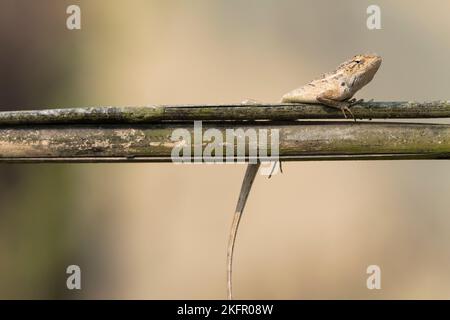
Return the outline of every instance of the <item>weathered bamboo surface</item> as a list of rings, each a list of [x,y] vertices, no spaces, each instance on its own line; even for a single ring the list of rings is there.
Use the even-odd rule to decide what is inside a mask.
[[[343,114],[338,110],[320,105],[304,104],[236,104],[234,105],[161,105],[134,107],[99,107],[56,109],[25,111],[0,112],[0,125],[39,124],[112,123],[144,123],[168,121],[186,121],[201,120],[216,121],[235,120],[239,121],[246,120],[286,120],[309,119],[343,119]],[[450,117],[450,101],[436,101],[432,102],[367,102],[351,107],[356,118],[363,119],[410,118],[437,118]]]
[[[225,136],[225,129],[271,129],[279,130],[279,159],[288,160],[341,160],[366,159],[450,159],[450,125],[442,124],[434,124],[350,121],[280,121],[232,122],[227,123],[203,122],[203,131],[214,127]],[[0,162],[131,162],[135,161],[156,162],[171,162],[171,152],[179,141],[173,141],[172,134],[175,129],[184,128],[194,137],[193,123],[81,124],[45,124],[0,125]],[[192,148],[199,145],[204,148],[209,142],[192,140]],[[270,142],[267,146],[270,154]],[[212,161],[210,158],[203,161]]]

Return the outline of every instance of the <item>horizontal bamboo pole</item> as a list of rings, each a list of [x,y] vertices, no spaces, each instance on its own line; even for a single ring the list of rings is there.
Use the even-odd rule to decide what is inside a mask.
[[[25,111],[0,112],[0,125],[37,124],[113,123],[143,123],[169,121],[181,121],[206,120],[211,121],[240,120],[286,120],[309,119],[343,119],[343,114],[338,110],[321,105],[307,104],[236,104],[234,105],[179,105],[171,106],[161,105],[137,107],[101,107],[56,109]],[[356,118],[363,119],[408,118],[437,118],[450,117],[450,101],[437,101],[433,102],[366,102],[351,107]]]
[[[368,159],[450,159],[450,125],[407,123],[335,121],[289,121],[279,122],[261,121],[259,122],[203,122],[203,131],[214,128],[225,137],[227,130],[247,129],[262,130],[279,130],[279,155],[282,160],[343,160]],[[40,124],[22,125],[0,125],[0,162],[167,162],[172,162],[171,154],[174,147],[181,142],[171,140],[174,130],[184,128],[194,137],[193,123],[114,124],[62,124],[44,125]],[[203,150],[210,141],[196,141],[192,138],[192,151],[197,145]],[[230,145],[236,150],[236,141],[223,141],[223,149]],[[271,153],[270,138],[266,145]],[[236,160],[237,156],[231,156],[230,160]],[[250,153],[247,149],[247,161]],[[214,161],[206,157],[205,161]]]

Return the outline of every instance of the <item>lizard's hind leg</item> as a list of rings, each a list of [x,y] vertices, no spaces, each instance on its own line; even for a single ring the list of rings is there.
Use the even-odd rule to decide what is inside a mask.
[[[275,161],[273,164],[272,168],[268,177],[269,180],[272,176],[274,172],[276,167],[279,166],[279,169],[281,173],[283,173],[282,166],[282,161]]]

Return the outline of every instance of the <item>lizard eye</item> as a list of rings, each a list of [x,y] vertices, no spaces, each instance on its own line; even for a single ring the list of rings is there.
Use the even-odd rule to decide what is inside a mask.
[[[345,82],[341,82],[341,86],[345,86]]]
[[[355,60],[355,61],[358,65],[361,61],[362,60]]]

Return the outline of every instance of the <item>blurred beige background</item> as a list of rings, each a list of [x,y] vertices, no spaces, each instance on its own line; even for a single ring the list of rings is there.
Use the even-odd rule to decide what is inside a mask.
[[[109,1],[2,0],[0,4],[0,110],[54,107],[196,103],[235,103],[247,98],[276,102],[282,94],[333,68],[356,53],[377,52],[385,61],[372,83],[357,95],[362,98],[381,100],[433,100],[450,98],[449,1],[305,1],[289,0]],[[0,298],[53,298],[222,299],[226,297],[226,246],[232,215],[244,173],[245,165],[102,164],[64,165],[0,165]],[[356,161],[346,162],[285,163],[284,174],[269,179],[257,177],[238,236],[234,272],[235,298],[288,299],[334,298],[377,299],[450,298],[450,164],[445,161]],[[76,264],[82,268],[82,290],[76,293],[65,288],[67,265]],[[366,7],[377,3],[382,9],[382,30],[369,31],[366,27]],[[71,4],[81,5],[82,30],[66,30],[66,7]],[[366,289],[366,268],[375,263],[382,270],[382,290]]]

